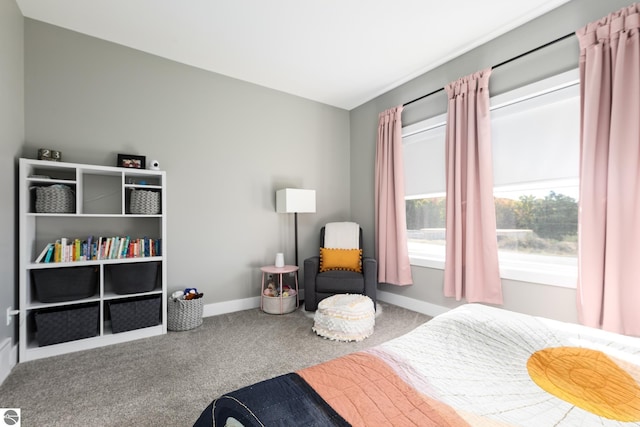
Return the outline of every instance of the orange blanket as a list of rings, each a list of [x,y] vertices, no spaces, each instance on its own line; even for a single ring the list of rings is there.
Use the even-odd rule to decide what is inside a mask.
[[[325,363],[307,368],[296,372],[338,413],[353,426],[432,426],[437,427],[469,425],[448,405],[423,395],[406,383],[383,361],[372,355],[364,353],[354,353]]]

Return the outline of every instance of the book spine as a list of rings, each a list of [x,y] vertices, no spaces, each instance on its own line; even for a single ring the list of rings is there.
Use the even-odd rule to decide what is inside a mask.
[[[55,244],[49,244],[49,247],[46,255],[44,261],[45,263],[49,263],[52,262],[53,253],[54,253]]]
[[[121,258],[127,258],[129,247],[130,240],[130,236],[126,236],[120,253],[121,254]]]
[[[62,238],[60,239],[61,245],[60,252],[60,256],[57,262],[65,262],[67,259],[67,255],[68,249],[67,247],[68,243],[67,238]]]
[[[48,243],[36,259],[34,263],[38,263],[42,262],[42,261],[46,255],[51,245],[51,243]]]
[[[109,258],[108,254],[109,255],[110,248],[111,246],[112,238],[106,238],[104,248],[103,255],[102,259],[107,259]]]
[[[82,243],[79,238],[78,240],[77,237],[74,241],[73,250],[74,248],[73,255],[73,261],[77,261],[81,260],[82,247]]]
[[[96,257],[98,260],[102,260],[103,259],[104,249],[104,239],[101,235],[98,239],[98,244],[96,248]]]
[[[87,239],[86,243],[87,243],[86,260],[93,260],[93,240],[95,239],[91,235],[87,237]]]
[[[62,245],[61,240],[56,240],[55,245],[54,251],[53,262],[60,262],[61,260]]]

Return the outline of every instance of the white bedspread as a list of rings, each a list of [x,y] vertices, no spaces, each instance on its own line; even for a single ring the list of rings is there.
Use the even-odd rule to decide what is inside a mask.
[[[467,304],[439,316],[401,337],[380,345],[368,351],[388,362],[403,379],[426,395],[448,404],[473,426],[498,426],[511,425],[536,427],[555,426],[621,426],[640,425],[640,339],[623,336],[577,325],[540,318],[476,304]],[[549,376],[551,386],[564,387],[578,396],[572,397],[550,392],[534,381],[528,369],[528,362],[533,354],[544,355],[544,350],[565,352],[556,360],[550,360],[544,374]],[[590,358],[601,353],[621,371],[612,376],[610,371],[597,372],[607,367],[602,358]],[[577,363],[565,372],[557,362],[565,362],[573,353]]]

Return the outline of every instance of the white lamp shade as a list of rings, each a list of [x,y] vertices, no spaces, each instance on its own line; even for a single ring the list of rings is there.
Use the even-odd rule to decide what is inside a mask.
[[[316,212],[316,205],[315,190],[301,189],[294,189],[288,188],[286,189],[278,190],[276,194],[276,211],[279,213],[312,213]]]

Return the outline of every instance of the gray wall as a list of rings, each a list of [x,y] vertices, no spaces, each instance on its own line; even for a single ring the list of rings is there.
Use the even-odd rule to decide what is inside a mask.
[[[16,233],[17,227],[15,215],[16,185],[16,157],[20,151],[24,140],[24,68],[23,54],[24,50],[23,21],[21,13],[14,0],[0,0],[0,145],[3,151],[0,161],[1,184],[0,189],[0,227],[0,241],[6,242],[0,246],[0,331],[0,344],[8,337],[14,337],[14,327],[6,327],[5,316],[8,307],[17,307],[16,277],[15,273],[17,246]]]
[[[559,8],[402,85],[351,111],[351,190],[353,195],[351,207],[354,220],[372,229],[374,223],[373,205],[374,201],[373,159],[375,155],[375,146],[378,114],[387,109],[407,102],[438,89],[452,81],[481,69],[495,65],[570,33],[593,21],[630,4],[628,0],[574,0]],[[577,38],[573,37],[494,70],[490,83],[490,90],[493,96],[528,83],[577,67],[579,50]],[[577,321],[574,289],[503,280],[505,308],[536,315],[542,315],[566,321]],[[402,287],[380,284],[381,290],[433,304],[450,307],[458,305],[457,301],[442,296],[443,271],[415,266],[412,269],[414,286]],[[440,93],[406,107],[403,113],[403,125],[411,124],[446,111],[446,94]],[[374,244],[372,239],[366,244]]]
[[[350,218],[349,154],[349,112],[184,65],[37,21],[25,19],[25,80],[26,144],[21,154],[32,159],[40,146],[61,150],[65,161],[115,166],[117,153],[146,155],[147,160],[156,159],[167,172],[168,188],[168,282],[170,291],[194,286],[203,292],[206,304],[260,296],[260,266],[273,264],[276,252],[284,252],[286,263],[294,264],[293,215],[275,213],[275,191],[285,187],[316,189],[317,214],[299,214],[300,259],[317,254],[319,225],[331,220],[344,220]]]

